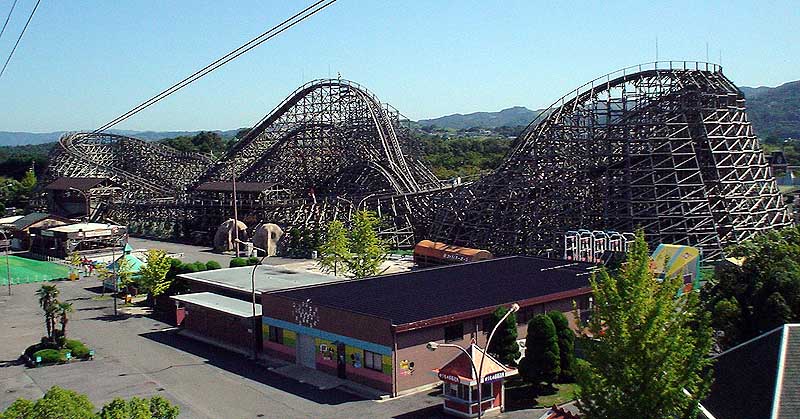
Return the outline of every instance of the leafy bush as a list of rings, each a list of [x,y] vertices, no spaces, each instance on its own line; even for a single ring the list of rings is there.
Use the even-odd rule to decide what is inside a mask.
[[[247,265],[251,266],[258,265],[260,261],[261,260],[257,257],[253,256],[247,259]]]
[[[233,268],[236,267],[243,267],[248,265],[248,263],[246,259],[237,257],[230,260],[229,267]]]
[[[88,359],[90,350],[81,342],[77,340],[67,340],[65,344],[66,349],[70,350],[72,354],[72,357],[82,359]]]
[[[205,267],[206,265],[206,270],[212,270],[221,269],[221,265],[217,262],[212,260],[207,262],[206,261]]]
[[[70,350],[44,349],[38,351],[34,353],[32,357],[34,361],[39,357],[41,358],[41,364],[50,364],[55,363],[66,362],[66,353]]]
[[[195,261],[195,262],[190,265],[192,265],[195,272],[201,272],[207,270],[206,264],[202,262],[198,261]]]
[[[95,418],[94,407],[87,396],[80,394],[70,390],[63,389],[57,386],[52,386],[42,398],[34,402],[28,401],[24,399],[18,399],[4,412],[0,416],[5,419],[28,419],[32,418],[41,419],[86,419]]]
[[[56,343],[50,340],[45,337],[43,337],[40,343],[30,346],[25,350],[24,354],[32,359],[34,354],[35,353],[42,350],[49,349],[57,350],[59,348]]]

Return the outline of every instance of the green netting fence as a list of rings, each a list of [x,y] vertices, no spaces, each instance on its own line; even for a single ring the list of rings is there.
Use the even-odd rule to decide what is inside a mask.
[[[6,256],[2,255],[0,258],[0,285],[7,285],[8,279],[7,266],[10,268],[11,284],[19,284],[44,282],[67,278],[69,276],[70,268],[66,266],[50,262],[42,261],[14,256],[8,256],[8,266],[6,263]]]

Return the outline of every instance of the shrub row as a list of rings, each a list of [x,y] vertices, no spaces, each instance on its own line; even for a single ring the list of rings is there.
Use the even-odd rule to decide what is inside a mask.
[[[229,267],[236,267],[253,266],[259,264],[260,260],[258,257],[253,256],[245,259],[246,258],[237,257],[230,260]]]

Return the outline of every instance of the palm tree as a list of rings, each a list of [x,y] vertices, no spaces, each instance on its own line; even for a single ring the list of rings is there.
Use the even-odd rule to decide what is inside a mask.
[[[57,307],[57,311],[60,317],[59,321],[61,325],[61,334],[66,340],[66,328],[68,321],[68,314],[74,311],[71,303],[63,302],[59,302],[56,307]]]
[[[56,311],[54,307],[57,302],[57,296],[59,295],[59,291],[55,285],[46,285],[41,286],[39,290],[37,290],[36,295],[39,296],[39,304],[45,314],[45,319],[47,334],[47,338],[52,338],[54,327],[55,329],[55,315]]]

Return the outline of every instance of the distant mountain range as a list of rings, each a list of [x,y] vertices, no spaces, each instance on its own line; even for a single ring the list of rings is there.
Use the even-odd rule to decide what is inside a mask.
[[[426,119],[417,121],[420,126],[435,126],[441,128],[466,129],[475,127],[482,128],[496,128],[504,126],[526,126],[537,116],[540,111],[534,111],[524,107],[517,106],[510,108],[504,109],[498,112],[478,112],[466,114],[454,114],[431,119]]]
[[[66,131],[61,131],[45,133],[15,132],[0,131],[0,146],[8,146],[49,143],[57,141]],[[182,136],[193,136],[202,131],[146,131],[124,130],[109,130],[111,133],[133,137],[149,141],[153,141],[168,138],[172,138]],[[238,132],[237,128],[232,130],[215,131],[225,138],[231,138]]]
[[[775,137],[781,139],[790,137],[795,138],[800,138],[800,81],[794,81],[773,88],[761,86],[756,88],[746,87],[740,88],[747,100],[747,114],[757,134],[760,138]]]
[[[762,138],[773,137],[784,138],[789,137],[800,138],[800,81],[792,81],[777,87],[740,87],[747,100],[747,113],[757,135]],[[527,126],[542,110],[535,111],[524,107],[516,106],[496,112],[478,112],[466,114],[454,114],[431,119],[424,119],[416,122],[422,127],[433,126],[463,130],[476,127],[491,129],[506,126]],[[65,132],[37,133],[0,131],[0,145],[19,145],[48,143],[56,141]],[[111,130],[111,132],[147,140],[156,140],[181,136],[192,136],[201,131],[147,131]],[[238,130],[215,131],[227,138],[233,137]]]

